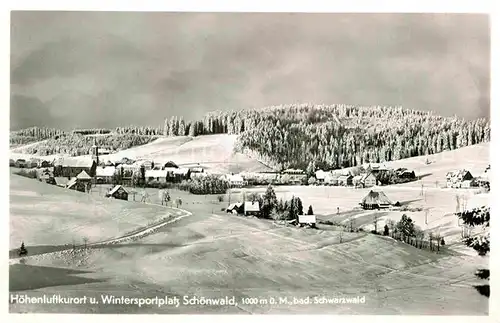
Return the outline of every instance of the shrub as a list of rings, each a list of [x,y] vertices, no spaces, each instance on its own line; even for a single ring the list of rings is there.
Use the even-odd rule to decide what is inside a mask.
[[[224,200],[224,195],[218,195],[217,198],[218,202],[223,202]]]

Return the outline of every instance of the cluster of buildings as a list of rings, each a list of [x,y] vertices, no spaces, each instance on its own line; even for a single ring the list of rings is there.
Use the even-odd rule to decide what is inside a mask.
[[[315,172],[315,177],[316,181],[315,184],[319,185],[342,186],[350,186],[367,188],[380,185],[379,179],[382,174],[392,172],[399,178],[416,178],[415,172],[405,168],[401,168],[394,170],[383,164],[378,164],[372,163],[370,164],[365,164],[360,167],[354,167],[348,170],[343,169],[339,170],[327,171],[319,170]]]
[[[484,187],[489,187],[490,183],[490,165],[485,170],[480,176],[474,177],[471,172],[465,169],[462,169],[448,172],[446,175],[446,182],[448,188],[461,188]]]

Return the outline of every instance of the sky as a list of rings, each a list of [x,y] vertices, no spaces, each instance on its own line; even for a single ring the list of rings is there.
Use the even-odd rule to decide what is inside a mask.
[[[133,124],[157,126],[163,123],[164,118],[176,115],[192,121],[211,111],[243,109],[293,103],[338,104],[402,106],[409,109],[429,110],[441,115],[467,118],[490,117],[490,31],[488,15],[474,14],[394,14],[214,13],[108,12],[42,12],[12,11],[11,16],[11,84],[10,119],[12,130],[34,126],[58,127],[62,129],[108,127]]]

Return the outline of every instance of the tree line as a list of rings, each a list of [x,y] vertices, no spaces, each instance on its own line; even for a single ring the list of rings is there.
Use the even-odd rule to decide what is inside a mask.
[[[187,122],[181,117],[173,116],[164,120],[164,136],[193,136],[215,134],[239,134],[236,150],[240,152],[252,152],[263,161],[283,169],[293,167],[305,169],[312,163],[323,169],[333,169],[356,166],[368,162],[382,162],[435,153],[490,141],[490,124],[486,119],[468,120],[452,117],[436,116],[431,112],[403,109],[399,107],[382,107],[378,106],[366,107],[347,105],[326,105],[299,104],[267,107],[263,109],[212,112],[204,116],[202,120]]]
[[[57,154],[67,154],[73,156],[77,156],[89,154],[91,149],[95,142],[101,147],[108,147],[113,150],[124,150],[135,146],[147,144],[157,138],[147,135],[125,134],[112,134],[104,136],[92,137],[75,133],[73,134],[63,134],[46,140],[46,141],[24,148],[21,152],[26,154],[41,155],[43,156]]]

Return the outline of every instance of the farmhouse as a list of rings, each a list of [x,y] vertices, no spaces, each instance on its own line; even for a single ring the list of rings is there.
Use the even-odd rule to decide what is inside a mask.
[[[371,190],[362,200],[360,204],[363,208],[364,209],[374,209],[385,208],[389,207],[392,203],[389,199],[385,194],[384,192],[380,191],[375,191]]]
[[[248,201],[244,203],[244,214],[247,215],[257,215],[260,213],[260,209],[259,202],[254,202]]]
[[[238,174],[234,175],[228,175],[227,174],[226,179],[229,183],[230,187],[238,187],[240,188],[244,186],[244,180],[242,176]]]
[[[99,183],[111,183],[113,177],[116,172],[116,168],[113,166],[107,166],[103,167],[97,167],[96,170],[96,181]]]
[[[148,182],[153,181],[157,181],[161,183],[163,183],[167,182],[168,172],[169,171],[163,170],[145,170],[145,180]]]
[[[473,178],[472,174],[468,171],[464,169],[463,170],[459,170],[452,172],[448,172],[446,176],[447,182],[447,187],[450,188],[459,188],[464,187],[468,185],[470,185],[470,183],[462,183],[465,181],[469,181],[473,180]]]
[[[333,172],[328,172],[325,176],[324,183],[328,185],[338,185],[338,182],[339,178],[341,175],[336,172],[331,171]]]
[[[361,184],[366,188],[372,187],[377,185],[377,179],[373,173],[374,172],[370,172],[363,175],[361,179]]]
[[[338,185],[343,186],[349,186],[353,185],[353,176],[350,174],[345,174],[340,176],[339,175],[338,181]]]
[[[315,172],[315,176],[316,180],[320,183],[324,183],[325,181],[326,175],[327,177],[328,172],[326,172],[322,170],[319,170]]]
[[[316,225],[316,216],[314,215],[299,215],[298,218],[299,226],[305,226],[307,225],[311,227],[315,227]]]
[[[230,204],[226,209],[226,212],[229,213],[237,214],[241,214],[244,212],[243,203],[232,203],[234,204]]]
[[[68,158],[57,161],[54,167],[54,176],[71,177],[75,177],[83,171],[92,177],[95,173],[97,166],[97,162],[89,158]]]
[[[124,187],[120,185],[115,185],[110,191],[106,193],[106,197],[111,198],[113,198],[128,201],[128,193],[124,188]]]

